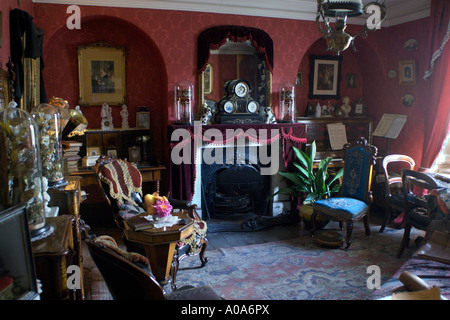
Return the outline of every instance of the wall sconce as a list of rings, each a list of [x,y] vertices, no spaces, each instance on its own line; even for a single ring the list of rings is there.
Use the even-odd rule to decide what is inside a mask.
[[[386,18],[386,8],[384,4],[386,0],[382,4],[377,1],[369,3],[363,7],[362,0],[317,0],[318,5],[316,17],[316,21],[320,32],[324,34],[323,38],[327,41],[328,50],[333,50],[338,54],[348,48],[351,43],[355,51],[354,40],[358,35],[367,36],[367,31],[379,29],[382,21]],[[364,13],[371,14],[368,18],[362,31],[353,36],[345,32],[347,17],[353,17],[362,15]],[[334,18],[334,26],[332,27],[330,23],[330,18]]]
[[[292,83],[285,83],[280,87],[279,96],[279,118],[278,122],[283,123],[283,122],[292,123],[295,121],[295,85]]]
[[[188,81],[181,81],[175,85],[175,122],[178,124],[192,124],[193,120],[193,101],[194,87],[192,83]]]

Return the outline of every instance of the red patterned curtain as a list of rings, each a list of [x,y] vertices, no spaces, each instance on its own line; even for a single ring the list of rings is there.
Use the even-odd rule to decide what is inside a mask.
[[[267,33],[259,29],[255,28],[240,26],[226,25],[224,26],[219,26],[210,28],[203,31],[198,37],[198,72],[200,73],[204,71],[207,65],[210,53],[210,49],[215,50],[225,43],[227,38],[235,42],[243,42],[249,40],[259,53],[264,53],[266,64],[271,72],[273,69],[273,41]]]
[[[432,0],[431,5],[431,31],[432,37],[431,44],[429,69],[425,74],[424,79],[430,82],[428,86],[428,95],[430,103],[427,116],[425,119],[425,142],[423,150],[422,167],[428,168],[432,165],[440,150],[445,138],[449,132],[450,126],[450,43],[449,39],[450,33],[450,1],[446,0]]]

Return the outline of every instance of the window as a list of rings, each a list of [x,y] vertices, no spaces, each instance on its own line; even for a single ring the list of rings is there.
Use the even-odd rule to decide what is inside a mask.
[[[439,154],[433,164],[431,171],[439,173],[450,174],[450,132],[449,132],[442,146],[442,148]]]

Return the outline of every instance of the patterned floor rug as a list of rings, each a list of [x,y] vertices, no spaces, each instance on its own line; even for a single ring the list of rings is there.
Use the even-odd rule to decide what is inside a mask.
[[[389,279],[417,248],[412,247],[405,250],[400,260],[395,257],[404,231],[387,228],[382,234],[378,232],[379,226],[373,227],[371,236],[366,238],[363,229],[354,229],[352,245],[347,250],[319,247],[308,235],[294,239],[240,247],[229,248],[207,251],[208,262],[204,268],[196,268],[200,261],[194,257],[185,259],[181,262],[177,277],[178,288],[184,285],[201,286],[209,283],[224,299],[263,300],[359,300],[366,299],[374,289],[368,289],[367,280],[373,273],[368,273],[368,267],[374,265],[380,268],[381,284]],[[411,233],[412,239],[421,234]]]

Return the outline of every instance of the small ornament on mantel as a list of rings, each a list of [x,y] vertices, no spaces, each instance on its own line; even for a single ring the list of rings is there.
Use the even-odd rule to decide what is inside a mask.
[[[122,110],[121,110],[120,114],[122,118],[122,129],[129,129],[128,116],[129,114],[127,109],[127,105],[123,104],[122,106]]]
[[[104,130],[114,130],[113,122],[112,113],[111,107],[105,102],[102,107],[101,114],[101,119],[102,117],[101,124],[101,129]]]

